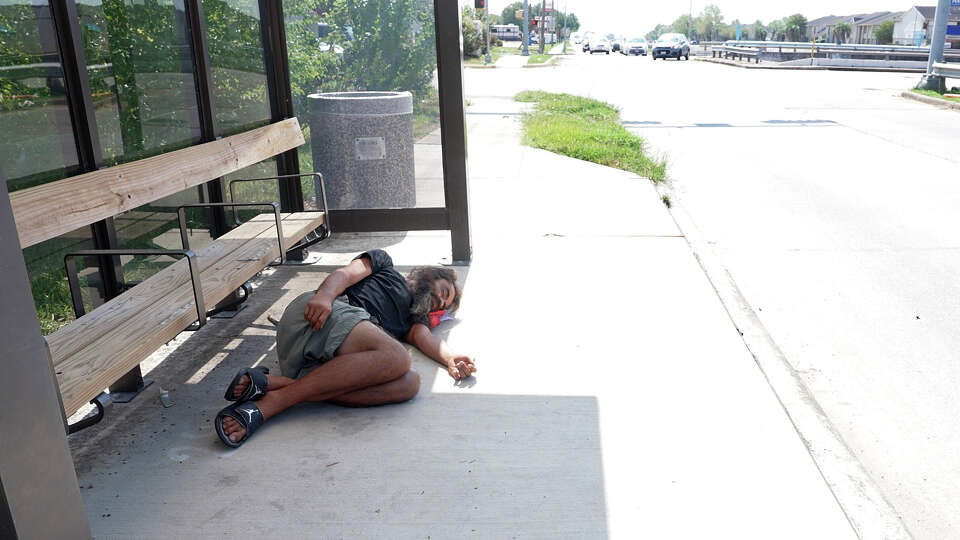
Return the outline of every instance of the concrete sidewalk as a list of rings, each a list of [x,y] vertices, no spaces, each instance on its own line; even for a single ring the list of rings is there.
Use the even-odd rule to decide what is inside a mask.
[[[507,54],[498,59],[495,64],[496,64],[497,68],[521,68],[527,64],[529,57],[516,54]]]
[[[461,385],[416,352],[413,363],[424,379],[419,397],[406,404],[363,410],[306,404],[271,420],[240,450],[226,450],[213,432],[212,417],[224,404],[222,390],[238,368],[258,364],[276,367],[274,331],[266,319],[302,291],[314,288],[331,269],[373,246],[387,249],[401,267],[449,262],[449,236],[444,233],[338,235],[323,245],[317,266],[272,268],[258,285],[249,307],[232,320],[215,320],[201,332],[183,335],[154,357],[168,357],[148,374],[157,382],[131,406],[114,408],[104,423],[70,438],[94,535],[103,538],[546,538],[856,538],[853,531],[650,182],[627,173],[520,146],[515,102],[477,99],[469,116],[472,228],[475,256],[469,267],[459,268],[466,289],[458,319],[439,326],[453,346],[477,358],[478,376]],[[175,405],[163,409],[158,399],[159,387],[169,390]]]

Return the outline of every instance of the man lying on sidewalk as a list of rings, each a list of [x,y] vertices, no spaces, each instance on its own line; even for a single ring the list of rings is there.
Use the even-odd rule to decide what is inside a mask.
[[[240,370],[226,389],[225,398],[237,402],[220,411],[216,417],[215,428],[221,440],[230,447],[239,447],[269,418],[298,403],[324,401],[352,407],[363,407],[407,401],[417,394],[420,382],[419,375],[410,369],[411,361],[408,351],[398,340],[403,339],[446,368],[454,380],[469,377],[477,370],[471,358],[453,352],[430,331],[445,313],[457,310],[461,294],[455,270],[441,267],[423,267],[413,270],[407,280],[394,269],[390,256],[382,250],[372,250],[359,256],[349,264],[329,274],[316,292],[304,293],[288,305],[277,327],[277,346],[281,376],[268,375],[266,368]]]

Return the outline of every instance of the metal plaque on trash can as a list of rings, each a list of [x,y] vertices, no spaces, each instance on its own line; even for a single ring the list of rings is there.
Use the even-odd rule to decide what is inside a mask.
[[[383,137],[366,137],[364,138],[356,138],[356,160],[380,160],[386,158],[385,141]]]

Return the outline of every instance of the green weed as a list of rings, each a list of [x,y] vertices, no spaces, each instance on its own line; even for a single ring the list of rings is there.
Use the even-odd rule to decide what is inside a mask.
[[[566,94],[557,94],[539,91],[523,91],[514,98],[518,101],[536,104],[533,111],[523,116],[524,144],[571,157],[632,172],[660,183],[666,179],[666,161],[651,156],[644,139],[630,132],[621,125],[619,111],[612,105],[592,99]]]

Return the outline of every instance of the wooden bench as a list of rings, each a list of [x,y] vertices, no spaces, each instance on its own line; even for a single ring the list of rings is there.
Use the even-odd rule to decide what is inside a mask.
[[[213,306],[238,290],[245,282],[318,228],[330,229],[326,211],[280,213],[272,202],[274,213],[258,215],[196,251],[183,250],[171,252],[184,257],[46,337],[57,377],[64,411],[67,418],[100,395],[99,413],[102,417],[103,390],[128,373],[163,344],[195,322],[205,323],[207,306]],[[302,131],[294,118],[223,139],[15,192],[10,197],[21,245],[24,248],[233,172],[303,144]]]

